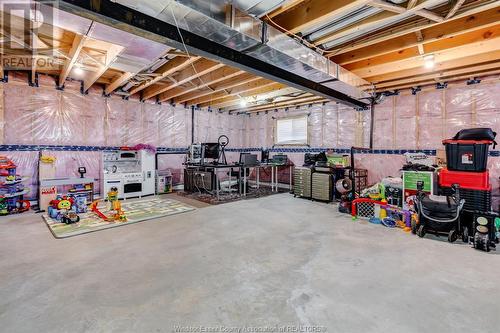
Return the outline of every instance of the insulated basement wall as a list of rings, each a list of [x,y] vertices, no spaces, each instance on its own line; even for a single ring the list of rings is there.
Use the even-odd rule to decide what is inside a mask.
[[[52,78],[40,77],[39,87],[30,87],[25,76],[9,73],[9,82],[1,84],[3,120],[3,144],[0,153],[13,159],[19,167],[18,173],[31,177],[31,196],[36,198],[38,151],[43,148],[56,158],[56,176],[61,177],[77,176],[77,166],[86,166],[88,175],[99,180],[101,164],[101,151],[108,148],[141,144],[148,144],[158,147],[159,151],[177,152],[177,154],[159,155],[159,169],[172,169],[176,183],[182,181],[182,166],[185,156],[183,152],[191,142],[191,109],[179,106],[142,103],[136,100],[125,100],[118,96],[102,97],[102,91],[94,90],[85,95],[79,93],[80,82],[68,82],[64,91],[56,89]],[[220,134],[225,134],[230,138],[231,148],[241,148],[243,143],[244,121],[241,116],[201,111],[195,111],[195,141],[216,141]],[[48,147],[38,147],[44,144]]]
[[[374,183],[388,176],[400,176],[399,170],[405,162],[403,152],[419,150],[431,155],[436,154],[436,150],[444,148],[442,140],[453,137],[460,129],[475,127],[490,127],[500,134],[500,83],[497,77],[479,84],[469,85],[464,82],[452,85],[445,89],[426,88],[414,95],[409,90],[401,91],[399,95],[386,97],[383,102],[375,106],[374,115],[374,147],[370,153],[356,153],[355,158],[356,167],[369,169],[369,183]],[[342,151],[354,146],[368,147],[369,143],[370,111],[357,111],[332,103],[322,105],[308,106],[273,112],[254,114],[246,118],[247,148],[273,147],[276,119],[303,114],[309,114],[309,147],[284,147],[274,146],[274,150],[286,153],[296,165],[302,165],[304,152],[322,151],[326,148]],[[490,179],[495,197],[494,208],[498,207],[500,167],[500,154],[498,146],[489,156]],[[287,179],[285,174],[282,179]]]
[[[453,85],[445,89],[426,89],[413,95],[408,90],[402,91],[399,95],[388,97],[380,104],[375,107],[374,138],[374,149],[390,150],[411,149],[419,149],[428,150],[445,149],[441,142],[445,139],[452,138],[458,131],[465,128],[490,127],[499,134],[496,140],[500,142],[500,83],[497,77],[479,84],[468,85],[464,82]],[[360,164],[370,170],[370,180],[374,182],[387,175],[398,175],[398,170],[404,161],[401,156],[395,155],[376,154],[371,156],[359,156]],[[498,210],[499,200],[500,155],[499,148],[490,146],[489,166],[490,178],[494,195],[494,208]]]

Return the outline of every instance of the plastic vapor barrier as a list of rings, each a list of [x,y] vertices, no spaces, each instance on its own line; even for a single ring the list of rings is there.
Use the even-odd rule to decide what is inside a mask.
[[[68,84],[69,88],[62,91],[54,89],[53,85],[34,87],[28,86],[25,81],[17,82],[15,76],[12,83],[3,84],[4,116],[4,145],[45,145],[110,147],[131,146],[142,143],[158,147],[175,148],[186,148],[191,142],[191,109],[180,106],[150,104],[132,100],[125,100],[117,96],[105,98],[97,92],[91,92],[87,95],[82,95],[78,89],[79,85]],[[244,118],[240,116],[195,110],[195,141],[206,142],[217,142],[218,137],[223,134],[230,138],[230,148],[241,148],[244,142]],[[56,158],[56,177],[78,176],[77,170],[79,166],[86,166],[87,175],[96,179],[95,188],[98,193],[101,163],[101,151],[49,151],[48,153]],[[18,152],[7,151],[0,153],[11,157],[19,166],[19,174],[30,176],[31,192],[30,197],[36,198],[38,152],[34,151]],[[174,183],[182,183],[182,165],[185,155],[168,154],[159,156],[159,170],[171,169],[174,175]]]
[[[40,87],[29,87],[24,74],[9,73],[9,83],[1,84],[0,93],[3,93],[3,145],[38,145],[87,146],[91,152],[76,148],[71,151],[49,151],[56,158],[57,176],[66,177],[77,176],[77,167],[85,166],[90,177],[100,178],[101,152],[102,147],[132,146],[141,143],[163,148],[186,148],[191,142],[193,125],[195,142],[216,142],[221,134],[227,135],[230,141],[228,149],[241,148],[309,148],[305,147],[275,146],[275,129],[277,119],[303,115],[307,115],[309,120],[308,135],[309,147],[347,149],[353,146],[369,147],[370,138],[370,110],[361,112],[336,103],[330,103],[242,115],[194,110],[194,125],[191,108],[166,104],[142,103],[132,98],[125,100],[118,96],[103,97],[100,89],[93,87],[87,96],[79,92],[80,82],[68,81],[64,91],[54,89],[53,79],[40,75]],[[399,176],[399,170],[404,163],[404,156],[383,150],[430,149],[443,149],[442,140],[451,137],[461,129],[473,127],[490,127],[500,134],[500,83],[496,80],[468,86],[464,84],[451,86],[446,89],[425,89],[413,95],[408,91],[401,91],[399,95],[386,97],[374,110],[374,149],[381,150],[373,154],[356,154],[356,167],[369,169],[369,182],[374,183],[387,176]],[[9,156],[19,166],[18,173],[31,177],[32,196],[36,197],[38,151],[4,151],[0,153]],[[184,154],[158,155],[159,170],[169,169],[174,173],[174,184],[182,183]],[[489,166],[494,194],[498,195],[500,171],[500,157],[489,156]],[[304,152],[291,152],[286,153],[295,165],[303,165]],[[228,161],[238,161],[239,152],[226,152]]]

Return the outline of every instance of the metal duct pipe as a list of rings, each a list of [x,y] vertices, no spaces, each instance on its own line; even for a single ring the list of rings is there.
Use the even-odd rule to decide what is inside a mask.
[[[321,29],[317,30],[306,37],[307,41],[313,42],[325,36],[341,29],[355,24],[365,19],[375,15],[383,11],[382,9],[373,7],[365,7],[355,13],[345,17],[337,21],[332,23],[325,27]]]
[[[334,100],[347,105],[364,108],[368,105],[360,100],[371,96],[371,85],[365,81],[272,27],[268,26],[262,21],[239,12],[231,18],[231,25],[219,21],[204,13],[174,1],[165,0],[156,2],[142,1],[137,2],[137,8],[151,6],[140,12],[109,0],[63,0],[58,3],[60,9],[108,25],[113,26],[142,37],[169,45],[182,50],[186,48],[190,53],[209,58],[288,85],[295,88]],[[220,13],[221,8],[209,8],[216,13]]]

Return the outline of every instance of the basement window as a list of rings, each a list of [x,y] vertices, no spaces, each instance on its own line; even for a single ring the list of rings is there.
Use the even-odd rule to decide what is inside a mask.
[[[290,118],[278,119],[277,121],[275,143],[277,145],[308,145],[308,119],[307,115],[305,116],[296,117]]]

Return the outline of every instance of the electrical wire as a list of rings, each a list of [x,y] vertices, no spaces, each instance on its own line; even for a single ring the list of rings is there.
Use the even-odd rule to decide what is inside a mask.
[[[170,5],[170,12],[172,13],[172,17],[174,18],[175,27],[177,28],[177,33],[178,33],[185,51],[188,56],[189,59],[191,59],[191,55],[188,50],[180,29],[175,16],[174,11]],[[204,82],[193,63],[191,63],[191,67],[193,67],[194,72],[198,75],[197,79],[199,79],[203,85],[214,92],[215,92],[209,85]],[[231,95],[231,94],[227,89],[223,89],[220,91],[224,91],[227,95]],[[239,97],[240,100],[244,101],[244,98],[240,95],[242,94],[234,94]],[[213,97],[214,96],[210,95],[210,104],[213,100]]]
[[[182,44],[185,51],[189,58],[190,60],[192,57],[189,52],[185,43],[174,12],[172,8],[172,6],[170,6],[170,10],[176,26],[177,31],[181,39]],[[203,80],[192,62],[191,65],[195,73],[199,76],[196,77],[202,82],[203,86],[207,87],[213,91],[215,91],[207,85]],[[229,91],[225,89],[221,90],[224,91],[227,95],[231,95]],[[235,94],[242,100],[243,100],[243,97],[239,94]],[[213,97],[211,96],[210,102],[214,101],[213,100]]]

